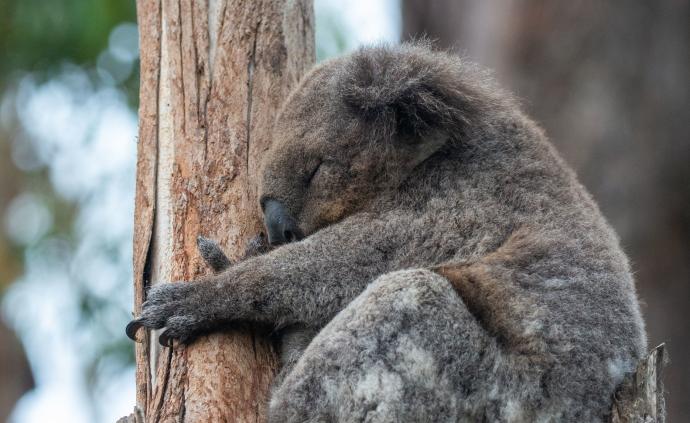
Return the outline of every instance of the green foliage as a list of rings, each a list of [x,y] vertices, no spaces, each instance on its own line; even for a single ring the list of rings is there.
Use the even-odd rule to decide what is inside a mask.
[[[0,50],[4,56],[0,63],[0,81],[6,78],[11,71],[18,69],[46,74],[66,60],[82,65],[93,64],[99,53],[107,46],[109,33],[116,24],[125,21],[135,21],[135,1],[113,0],[0,0]]]

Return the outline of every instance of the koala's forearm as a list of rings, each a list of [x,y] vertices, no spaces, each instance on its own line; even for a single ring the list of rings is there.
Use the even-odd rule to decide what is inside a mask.
[[[382,238],[379,225],[386,222],[362,222],[355,233],[344,232],[336,225],[319,232],[300,242],[283,246],[267,254],[249,259],[230,268],[225,272],[211,278],[208,306],[215,304],[217,315],[222,315],[229,320],[250,320],[280,326],[298,323],[314,327],[322,327],[355,297],[377,276],[388,271],[387,254],[396,248],[396,239],[389,236]]]

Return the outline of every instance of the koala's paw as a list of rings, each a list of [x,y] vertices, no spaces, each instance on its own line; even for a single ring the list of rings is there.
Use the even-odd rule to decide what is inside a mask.
[[[167,328],[158,338],[161,345],[170,347],[175,339],[183,343],[190,343],[204,328],[203,320],[199,314],[195,299],[200,286],[200,282],[167,283],[158,285],[151,288],[147,296],[147,300],[143,303],[141,316],[128,324],[125,331],[129,338],[136,341],[136,334],[140,328],[154,329]]]
[[[261,232],[250,239],[246,244],[245,249],[244,258],[248,258],[264,254],[270,251],[272,248],[269,244],[265,234]]]
[[[197,247],[200,254],[204,260],[216,273],[220,273],[234,264],[225,254],[216,241],[201,236],[197,236]],[[242,260],[263,254],[268,252],[272,249],[263,233],[260,233],[248,240]]]
[[[198,250],[201,256],[210,267],[216,272],[220,272],[226,269],[232,265],[232,263],[225,254],[216,242],[202,236],[197,236],[197,244]]]

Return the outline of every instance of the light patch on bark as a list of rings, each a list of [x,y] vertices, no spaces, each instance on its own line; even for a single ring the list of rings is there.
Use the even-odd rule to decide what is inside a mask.
[[[172,107],[173,101],[171,87],[169,51],[167,36],[167,22],[163,19],[161,31],[160,73],[158,99],[157,167],[156,172],[157,177],[156,204],[152,244],[152,253],[151,284],[163,283],[171,280],[172,272],[172,253],[173,249],[172,236],[172,200],[171,196],[174,155],[174,124],[172,120]],[[151,349],[150,362],[152,386],[155,386],[156,379],[154,376],[160,349],[157,339],[160,331],[151,331],[150,338]],[[162,10],[165,10],[166,3],[162,2]]]
[[[220,32],[225,12],[226,0],[208,0],[208,21],[209,43],[209,65],[211,70],[214,70],[215,57],[219,34]]]

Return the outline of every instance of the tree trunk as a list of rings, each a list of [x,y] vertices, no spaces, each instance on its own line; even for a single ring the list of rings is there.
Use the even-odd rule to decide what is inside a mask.
[[[257,178],[261,156],[270,144],[270,129],[281,102],[314,61],[313,10],[311,0],[137,0],[141,61],[141,79],[134,247],[135,314],[139,315],[149,284],[195,279],[209,271],[196,252],[196,237],[202,235],[218,240],[230,257],[238,257],[246,241],[261,230],[257,197]],[[137,405],[143,410],[147,422],[172,421],[256,422],[264,420],[269,386],[277,366],[276,357],[269,340],[249,330],[237,330],[205,336],[188,347],[162,348],[154,334],[136,345]]]

